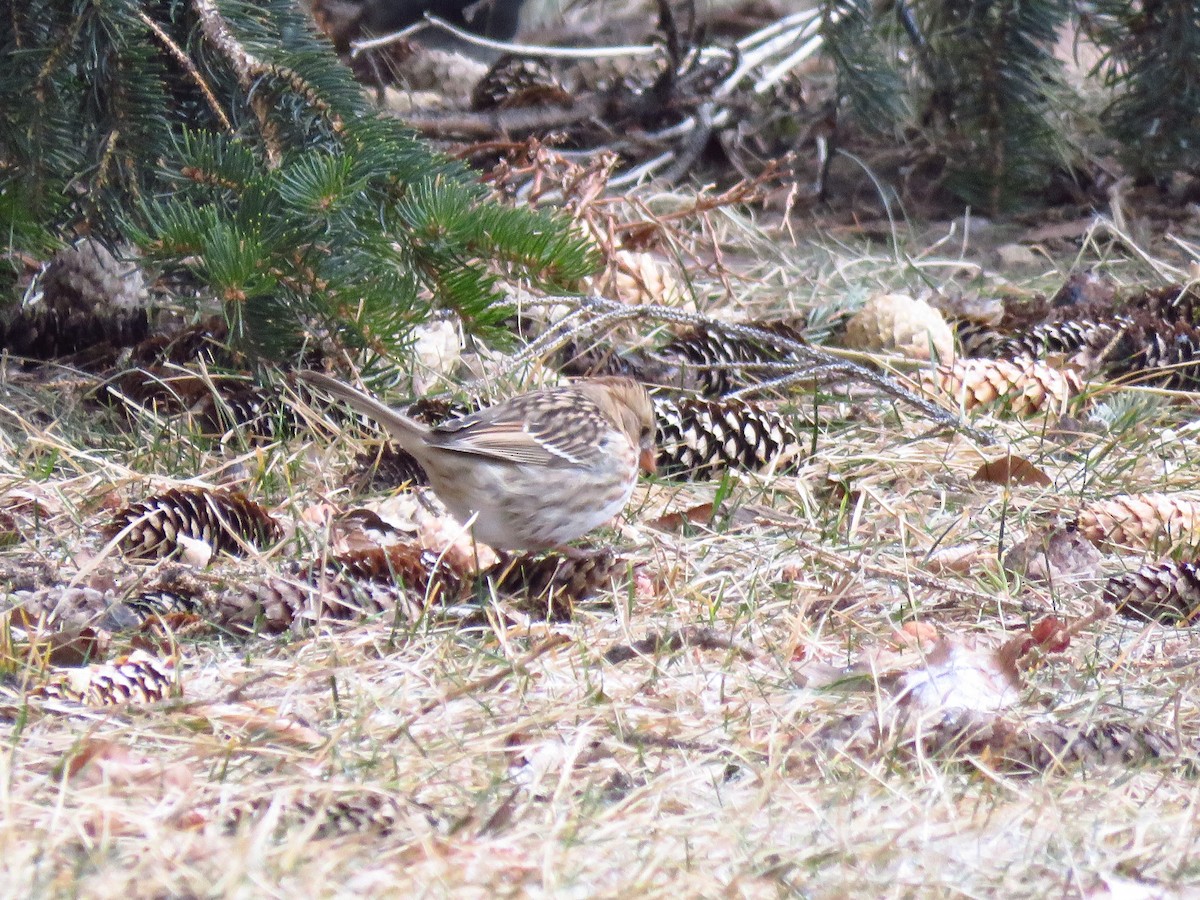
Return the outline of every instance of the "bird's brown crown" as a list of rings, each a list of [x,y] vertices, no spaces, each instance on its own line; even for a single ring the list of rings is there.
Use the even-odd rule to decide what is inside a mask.
[[[632,445],[642,451],[653,450],[656,431],[653,404],[644,386],[630,378],[618,376],[606,376],[582,380],[574,383],[574,387],[598,405],[607,418],[620,428],[629,438]]]

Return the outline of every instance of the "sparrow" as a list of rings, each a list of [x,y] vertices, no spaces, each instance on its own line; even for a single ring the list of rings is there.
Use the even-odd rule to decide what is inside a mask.
[[[640,470],[654,472],[656,427],[652,402],[644,386],[626,377],[599,377],[523,394],[466,416],[431,427],[407,417],[361,391],[325,374],[301,371],[298,377],[375,420],[426,470],[432,488],[453,515],[470,528],[475,539],[496,549],[527,551],[561,547],[615,517],[628,503]]]

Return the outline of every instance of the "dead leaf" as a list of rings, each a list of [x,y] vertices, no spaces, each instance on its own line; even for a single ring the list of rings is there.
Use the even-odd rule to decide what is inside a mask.
[[[1086,234],[1095,224],[1094,218],[1085,217],[1063,222],[1056,222],[1027,230],[1021,238],[1023,242],[1034,244],[1052,240],[1074,240]]]
[[[893,632],[891,639],[893,644],[899,649],[920,648],[935,645],[939,638],[939,633],[936,627],[929,623],[923,622],[907,622],[899,629]]]
[[[896,695],[899,702],[912,705],[927,713],[944,713],[950,711],[997,712],[1015,704],[1019,698],[1020,681],[1018,672],[1010,660],[995,650],[979,649],[957,640],[945,639],[934,646],[927,656],[923,665],[905,672],[897,683]]]
[[[19,665],[32,665],[39,668],[49,665],[64,667],[82,666],[101,660],[106,656],[112,636],[106,631],[90,627],[51,629],[45,621],[35,619],[22,607],[9,612],[2,621],[3,634],[0,638],[0,655]]]
[[[711,502],[706,502],[686,509],[667,513],[649,522],[649,526],[659,530],[676,532],[681,531],[690,526],[710,527],[717,512],[715,505]]]
[[[1034,642],[1048,653],[1057,653],[1065,651],[1071,644],[1071,635],[1065,622],[1053,616],[1049,616],[1036,623],[1031,632]]]
[[[0,495],[0,502],[8,512],[28,514],[43,520],[63,512],[64,508],[62,501],[55,497],[49,492],[42,490],[15,488],[11,488]]]
[[[322,745],[327,741],[324,735],[299,720],[280,713],[276,709],[247,701],[239,703],[213,704],[203,710],[214,730],[234,730],[241,733],[237,737],[251,741],[263,738],[308,749]]]
[[[1002,562],[1006,570],[1034,582],[1062,585],[1086,585],[1100,578],[1099,564],[1102,557],[1093,544],[1076,528],[1069,526],[1044,533],[1034,533],[1006,553]]]
[[[135,752],[125,745],[101,739],[85,740],[78,751],[66,759],[61,767],[73,784],[80,787],[108,785],[125,787],[143,785],[155,786],[163,790],[185,791],[192,786],[193,778],[190,768],[180,763],[167,765]]]
[[[1002,485],[1026,485],[1049,486],[1053,481],[1038,467],[1022,457],[1009,454],[998,459],[984,463],[972,476],[972,481]]]
[[[84,805],[83,828],[90,835],[123,835],[145,833],[147,816],[158,819],[175,828],[196,828],[204,823],[204,818],[188,797],[195,783],[191,770],[185,763],[164,763],[136,752],[126,745],[107,740],[88,739],[57,766],[56,776],[66,775],[71,787],[81,793],[81,803],[92,800],[93,806]],[[110,799],[94,802],[97,795],[121,800],[116,804]]]
[[[984,555],[984,548],[978,544],[966,544],[958,546],[942,548],[929,556],[926,561],[925,566],[931,572],[937,574],[948,572],[963,574],[973,571],[980,563]]]

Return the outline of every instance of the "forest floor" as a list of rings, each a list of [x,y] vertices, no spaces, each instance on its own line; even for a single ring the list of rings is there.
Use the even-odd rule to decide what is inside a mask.
[[[1105,580],[1160,557],[1162,547],[1073,549],[1086,563],[1033,571],[1008,555],[1028,537],[1040,548],[1098,500],[1144,492],[1182,493],[1200,486],[1196,393],[1100,385],[1059,415],[1016,418],[1000,407],[975,411],[970,422],[994,444],[944,427],[869,386],[845,382],[794,387],[775,402],[802,423],[803,459],[788,473],[727,471],[714,480],[644,479],[618,524],[591,539],[618,549],[628,568],[565,615],[538,615],[504,594],[477,589],[466,616],[384,613],[260,634],[167,618],[155,632],[122,633],[101,617],[74,627],[69,640],[39,637],[40,624],[10,610],[0,642],[5,678],[0,775],[0,896],[501,896],[1169,896],[1200,881],[1197,680],[1200,645],[1189,627],[1118,616],[1101,598]],[[212,438],[186,416],[137,418],[87,400],[87,375],[5,361],[0,380],[0,603],[12,608],[32,593],[89,587],[108,605],[135,590],[102,528],[122,505],[174,486],[238,486],[285,524],[281,542],[245,557],[183,558],[207,584],[227,590],[325,550],[332,511],[369,510],[387,518],[409,494],[363,486],[347,476],[378,437],[366,426],[341,437],[320,424],[266,444]],[[804,226],[766,230],[737,212],[709,213],[703,240],[724,255],[723,278],[662,258],[692,290],[676,302],[719,319],[805,318],[810,339],[828,341],[832,317],[880,292],[1050,295],[1076,270],[1091,267],[1127,289],[1191,281],[1198,258],[1186,236],[1148,243],[1093,224],[1049,247],[1015,225],[896,227],[881,238]],[[170,688],[126,703],[77,703],[47,688],[107,665],[109,682],[145,677],[113,661],[138,649],[160,661]],[[981,475],[981,465],[1012,455],[1042,477]],[[169,563],[143,564],[134,582],[148,584]],[[1184,559],[1193,533],[1168,536]]]

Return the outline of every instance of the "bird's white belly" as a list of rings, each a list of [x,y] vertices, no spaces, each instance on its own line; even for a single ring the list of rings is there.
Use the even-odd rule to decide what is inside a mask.
[[[478,541],[499,549],[549,548],[564,545],[611,520],[623,510],[633,492],[634,479],[627,479],[615,484],[611,472],[575,470],[564,480],[561,472],[540,467],[521,467],[526,471],[514,472],[514,466],[479,466],[467,473],[460,469],[458,476],[473,478],[471,490],[457,490],[458,499],[482,497],[503,498],[502,502],[481,504],[478,509],[466,502],[447,502],[448,509],[462,522],[473,521],[472,532]]]

